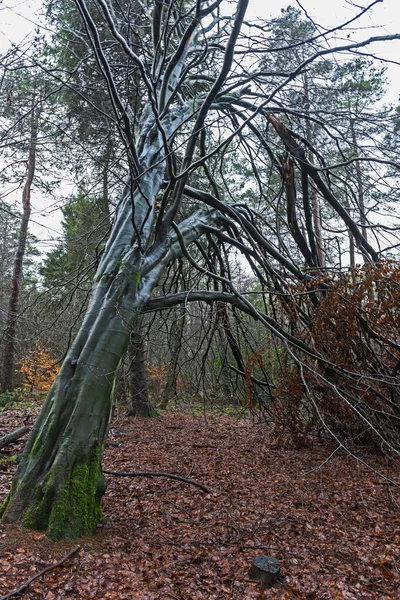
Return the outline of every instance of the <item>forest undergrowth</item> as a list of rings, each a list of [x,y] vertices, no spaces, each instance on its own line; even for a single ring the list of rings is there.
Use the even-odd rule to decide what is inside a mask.
[[[8,594],[48,566],[57,563],[79,544],[79,550],[61,565],[37,578],[19,597],[38,600],[81,599],[200,600],[259,599],[355,600],[368,599],[391,600],[400,598],[400,489],[387,483],[363,465],[338,452],[327,461],[335,446],[317,442],[306,449],[287,449],[271,443],[267,424],[208,411],[197,415],[174,411],[156,418],[146,419],[127,417],[121,412],[114,418],[103,464],[106,470],[123,472],[138,471],[165,472],[192,479],[208,487],[211,492],[206,493],[191,485],[164,478],[107,476],[108,485],[103,504],[106,519],[94,537],[66,542],[52,542],[39,532],[25,531],[15,526],[0,526],[0,597]],[[262,589],[248,578],[253,558],[261,554],[275,556],[281,563],[284,581],[270,589]],[[23,423],[31,423],[37,411],[34,405],[15,403],[1,413],[1,434],[11,432]],[[20,441],[0,452],[0,502],[6,497],[22,445]],[[363,460],[400,484],[400,465],[358,447],[357,451]]]

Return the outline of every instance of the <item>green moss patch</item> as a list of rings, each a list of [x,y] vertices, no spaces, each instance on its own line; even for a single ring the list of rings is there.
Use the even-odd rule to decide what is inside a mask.
[[[78,463],[68,472],[54,469],[50,473],[44,486],[36,491],[32,505],[25,514],[22,522],[23,526],[46,531],[49,538],[54,539],[72,539],[93,533],[102,518],[101,501],[105,488],[100,465],[100,447],[98,446],[92,452],[90,458]]]

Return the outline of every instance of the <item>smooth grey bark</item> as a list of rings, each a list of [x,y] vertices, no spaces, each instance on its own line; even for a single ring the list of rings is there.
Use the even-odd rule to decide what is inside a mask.
[[[101,514],[100,502],[105,488],[101,468],[101,456],[109,424],[115,375],[128,345],[133,326],[167,264],[181,254],[181,241],[188,245],[195,240],[216,217],[216,211],[199,210],[179,225],[179,232],[172,233],[162,239],[148,251],[155,201],[162,184],[165,166],[162,156],[162,137],[151,111],[145,111],[142,120],[142,133],[138,146],[141,150],[139,157],[143,175],[132,191],[127,187],[117,211],[113,227],[96,274],[89,306],[81,327],[50,390],[29,438],[9,495],[1,510],[3,522],[21,522],[27,526],[48,531],[49,537],[72,537],[94,531]],[[193,104],[166,116],[162,130],[169,134],[193,112]],[[140,247],[135,232],[141,232]]]
[[[187,30],[175,29],[174,34],[181,37],[168,60],[162,59],[159,67],[165,69],[163,77],[155,61],[153,68],[154,82],[149,80],[149,71],[120,33],[104,0],[97,0],[111,33],[139,70],[148,96],[148,101],[139,120],[134,120],[137,132],[134,140],[127,108],[121,101],[102,47],[98,29],[84,0],[76,1],[100,69],[104,77],[116,114],[116,122],[129,159],[131,178],[118,207],[112,230],[96,273],[89,305],[81,327],[50,390],[30,435],[9,494],[0,511],[3,522],[17,522],[29,527],[45,530],[51,538],[72,537],[93,532],[101,517],[101,500],[105,487],[101,467],[101,458],[111,415],[113,389],[117,369],[127,348],[132,328],[167,265],[183,253],[185,248],[205,232],[207,227],[216,223],[218,212],[211,209],[198,210],[177,225],[175,222],[195,153],[197,140],[211,106],[221,89],[232,66],[235,46],[249,0],[239,0],[219,72],[201,101],[178,102],[176,107],[172,104],[191,44],[195,43],[202,19],[212,13],[216,5],[204,7],[204,3],[197,2]],[[177,163],[169,159],[170,142],[177,130],[191,119],[195,122],[188,132],[180,174],[159,208],[157,200],[166,170],[172,171]]]

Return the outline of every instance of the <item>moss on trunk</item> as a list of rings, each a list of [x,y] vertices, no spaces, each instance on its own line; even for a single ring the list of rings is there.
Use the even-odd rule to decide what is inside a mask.
[[[102,517],[101,500],[105,490],[105,482],[101,470],[101,456],[99,445],[92,450],[89,456],[81,457],[78,461],[67,473],[61,465],[50,471],[43,484],[36,489],[31,505],[22,518],[22,525],[34,529],[44,530],[51,539],[65,538],[70,539],[93,533]]]
[[[10,494],[8,494],[4,501],[2,503],[0,507],[0,519],[1,519],[6,510],[10,500]]]
[[[102,450],[106,438],[111,411],[112,380],[99,376],[100,368],[94,372],[88,369],[83,382],[81,374],[85,369],[77,367],[67,386],[63,385],[63,372],[50,392],[29,438],[6,503],[2,511],[2,521],[12,523],[18,522],[29,528],[44,530],[51,539],[64,538],[69,539],[93,533],[102,516],[101,500],[105,490],[105,483],[101,469]],[[115,359],[112,355],[109,372],[113,372]],[[64,365],[62,371],[68,368]]]

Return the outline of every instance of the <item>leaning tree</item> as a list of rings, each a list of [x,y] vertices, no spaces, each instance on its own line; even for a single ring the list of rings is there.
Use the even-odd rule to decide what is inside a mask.
[[[306,371],[328,383],[346,402],[354,390],[342,384],[346,375],[360,386],[360,377],[333,362],[322,343],[317,348],[312,331],[312,310],[323,302],[331,286],[322,268],[310,211],[309,190],[310,183],[352,235],[360,253],[371,266],[382,257],[376,246],[369,242],[334,193],[324,158],[288,126],[292,108],[282,105],[280,91],[305,72],[311,64],[335,52],[356,51],[381,38],[334,44],[335,30],[308,40],[314,49],[300,64],[271,72],[260,59],[267,50],[267,23],[246,23],[245,18],[248,0],[237,0],[234,15],[222,0],[146,0],[136,4],[134,13],[125,2],[75,0],[113,111],[104,115],[118,131],[130,174],[113,219],[112,229],[94,277],[90,302],[84,319],[31,432],[9,494],[1,510],[3,522],[16,522],[46,531],[52,537],[68,537],[93,532],[101,517],[101,499],[105,489],[101,458],[110,420],[115,377],[140,314],[192,301],[228,303],[252,316],[286,345],[303,378]],[[281,298],[279,310],[272,300],[255,302],[234,284],[226,266],[233,252],[240,252],[265,293]],[[196,287],[162,297],[151,295],[171,264],[183,258],[198,274]],[[247,164],[246,180],[239,186],[240,175],[226,175],[234,159]],[[129,101],[140,93],[144,101],[137,111]],[[366,386],[372,389],[376,381],[366,373]],[[394,396],[390,410],[396,415],[398,400]],[[261,200],[255,205],[252,200],[258,192]],[[369,418],[356,406],[361,419]],[[64,72],[66,86],[72,74]],[[395,340],[390,352],[399,352]],[[307,394],[308,382],[303,381],[303,391]],[[134,82],[135,91],[127,83],[127,78]],[[307,108],[303,118],[312,118]],[[283,41],[285,52],[291,46]],[[292,45],[308,43],[304,39]],[[315,48],[315,38],[322,44]]]

